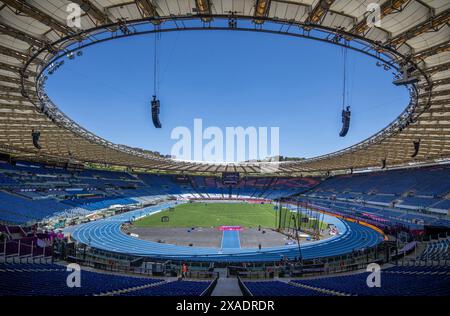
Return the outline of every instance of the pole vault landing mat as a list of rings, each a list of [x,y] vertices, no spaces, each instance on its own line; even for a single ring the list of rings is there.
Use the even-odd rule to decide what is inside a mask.
[[[240,226],[221,226],[217,228],[221,231],[241,231],[244,229]]]

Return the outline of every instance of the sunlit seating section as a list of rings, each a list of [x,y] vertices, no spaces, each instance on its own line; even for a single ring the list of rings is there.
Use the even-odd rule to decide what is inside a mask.
[[[72,271],[68,272],[65,266],[54,264],[0,264],[0,295],[16,295],[27,296],[31,295],[54,296],[80,296],[106,294],[114,291],[125,290],[131,290],[136,287],[152,285],[160,282],[163,280],[155,279],[121,276],[94,272],[82,270],[80,275],[81,287],[69,287],[67,284],[67,278]]]
[[[450,191],[450,167],[447,165],[419,168],[413,168],[337,176],[326,180],[312,190],[307,193],[307,195],[325,198],[335,197],[337,199],[364,201],[368,203],[383,203],[387,205],[394,202],[397,207],[420,209],[421,208],[448,209],[450,204],[446,196]]]
[[[368,273],[364,273],[315,279],[311,280],[299,280],[293,281],[300,284],[320,289],[333,291],[349,295],[374,296],[446,296],[450,295],[450,282],[449,267],[436,268],[428,267],[396,267],[381,271],[380,287],[369,287],[367,283]]]

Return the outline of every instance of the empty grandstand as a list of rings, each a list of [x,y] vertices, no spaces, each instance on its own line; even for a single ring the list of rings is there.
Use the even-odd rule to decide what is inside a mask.
[[[368,274],[359,274],[342,277],[349,285],[345,288],[333,287],[335,279],[339,285],[343,281],[337,277],[315,282],[288,279],[302,275],[330,274],[362,268],[369,262],[405,262],[413,268],[417,265],[436,265],[446,267],[450,259],[447,232],[450,222],[441,209],[420,206],[406,208],[396,203],[381,203],[372,197],[387,195],[388,186],[394,187],[389,196],[396,200],[406,194],[415,194],[445,202],[450,187],[446,184],[450,176],[447,165],[322,178],[314,177],[244,177],[234,185],[224,185],[220,177],[184,175],[182,182],[178,176],[97,170],[74,170],[56,169],[21,161],[15,164],[3,163],[1,173],[7,184],[1,186],[2,204],[1,220],[4,224],[0,229],[3,245],[1,254],[6,262],[12,262],[11,268],[3,269],[3,277],[9,278],[20,271],[59,271],[54,278],[62,278],[66,273],[61,265],[43,269],[30,263],[29,269],[22,269],[13,262],[47,262],[50,258],[81,260],[87,265],[125,273],[153,275],[163,278],[144,279],[135,284],[126,278],[118,277],[122,285],[112,284],[97,292],[87,288],[82,291],[63,291],[63,295],[116,295],[135,296],[204,294],[210,283],[195,281],[199,276],[214,279],[215,274],[209,269],[201,268],[202,264],[253,264],[253,269],[241,267],[238,273],[241,278],[265,278],[276,273],[287,280],[273,282],[265,281],[245,282],[245,287],[251,295],[325,296],[336,295],[445,295],[445,278],[434,281],[434,273],[422,280],[431,286],[413,288],[403,293],[396,285],[402,282],[415,282],[417,272],[392,274],[391,269],[383,270],[383,276],[389,277],[389,287],[379,291],[364,290],[362,283]],[[275,210],[281,207],[288,211],[274,217],[298,214],[311,221],[320,217],[329,228],[319,230],[313,240],[296,242],[276,247],[242,248],[238,245],[220,248],[190,247],[148,241],[122,233],[123,226],[183,203],[272,203]],[[180,274],[180,264],[188,261],[194,281],[172,281],[166,276]],[[275,218],[279,232],[290,234],[295,228],[307,233],[315,232],[314,226],[283,228],[281,219]],[[31,296],[33,290],[25,287],[12,292],[3,289],[5,295],[19,293]],[[43,290],[43,295],[54,295],[53,290]],[[29,180],[46,174],[43,181]],[[102,276],[92,274],[92,283]],[[267,266],[272,266],[272,272],[268,273]],[[25,272],[17,277],[28,277]],[[396,244],[391,244],[390,239],[396,240]],[[90,249],[87,257],[86,246]],[[53,179],[65,179],[58,182]]]
[[[139,277],[131,277],[86,271],[82,271],[85,281],[82,287],[68,287],[65,282],[68,274],[65,266],[53,264],[1,264],[0,267],[0,295],[16,295],[31,296],[35,295],[46,296],[131,296],[135,295],[142,296],[200,296],[205,294],[212,282],[200,281],[187,281],[167,280]]]
[[[0,296],[264,296],[450,296],[450,112],[449,108],[450,68],[449,36],[450,6],[448,1],[414,0],[376,1],[371,4],[355,0],[238,0],[134,0],[89,0],[73,1],[0,0]],[[349,51],[369,58],[391,77],[395,86],[404,86],[408,101],[388,124],[354,141],[340,143],[333,152],[310,158],[292,158],[279,155],[233,162],[187,161],[157,152],[115,143],[98,136],[67,115],[47,94],[46,83],[67,61],[75,64],[85,51],[102,43],[144,35],[154,38],[154,100],[158,100],[157,111],[149,114],[160,131],[165,104],[156,97],[159,82],[158,41],[163,33],[183,34],[188,31],[236,31],[311,40],[341,49],[345,57]],[[341,104],[348,111],[341,137],[365,123],[358,122],[358,106],[352,106],[352,126],[349,130],[349,104]],[[269,52],[260,51],[254,56],[261,58],[258,68],[265,70],[272,57]],[[312,100],[300,94],[302,103],[315,103],[327,86],[321,82]],[[348,102],[347,63],[344,58],[343,103]],[[194,84],[188,87],[196,98],[200,98],[208,87]],[[67,16],[72,5],[79,9],[78,26]],[[291,115],[277,108],[284,98],[278,98],[271,105],[271,111]],[[126,134],[126,126],[120,121],[108,124]],[[307,118],[320,129],[326,125],[311,115]],[[235,116],[240,109],[230,107],[224,118]],[[255,80],[254,86],[259,98],[265,92]],[[314,131],[308,130],[297,136],[308,138]],[[261,109],[255,108],[246,116],[255,117]],[[295,77],[307,81],[310,77],[296,73]],[[372,275],[382,281],[369,285]],[[171,97],[183,93],[169,88]],[[198,54],[200,59],[211,56],[205,51]],[[277,78],[269,72],[266,78],[254,78],[261,80]],[[218,215],[216,205],[226,205]],[[197,65],[197,61],[186,58],[186,63]],[[188,112],[171,109],[181,116]],[[163,134],[153,134],[150,142]],[[128,75],[121,80],[131,81]]]
[[[398,267],[394,268],[389,268],[382,271],[383,286],[380,288],[370,288],[364,283],[369,273],[361,273],[342,276],[305,280],[287,280],[284,282],[277,281],[255,282],[245,282],[244,285],[249,295],[264,296],[362,296],[449,296],[450,290],[448,268],[418,267]]]

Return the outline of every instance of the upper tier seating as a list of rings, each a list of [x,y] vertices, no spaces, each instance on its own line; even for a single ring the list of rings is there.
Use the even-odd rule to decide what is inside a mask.
[[[22,224],[57,215],[64,216],[74,216],[87,213],[119,204],[124,205],[151,203],[168,195],[179,198],[242,199],[276,199],[303,193],[309,196],[335,197],[355,201],[363,201],[385,205],[395,202],[397,208],[424,208],[447,210],[450,205],[450,200],[444,195],[450,191],[449,166],[441,166],[341,176],[328,179],[320,184],[318,178],[244,177],[236,185],[224,185],[220,177],[187,176],[184,180],[172,175],[142,174],[130,174],[126,172],[94,170],[75,171],[47,167],[33,163],[24,163],[14,166],[0,161],[0,221]],[[353,212],[357,211],[367,213],[371,219],[389,225],[393,223],[412,224],[412,215],[374,207],[368,205],[354,209],[342,204],[342,212]],[[416,216],[428,223],[436,218]]]
[[[393,170],[381,172],[365,173],[339,176],[329,179],[318,186],[316,189],[325,191],[329,190],[335,192],[351,192],[368,193],[373,192],[381,194],[396,194],[400,195],[406,192],[413,192],[417,195],[441,196],[450,191],[450,166],[436,166],[422,168]]]
[[[399,226],[407,228],[411,230],[422,230],[424,225],[439,226],[443,226],[450,227],[450,219],[446,218],[439,218],[433,215],[411,212],[407,213],[400,209],[396,210],[374,205],[366,205],[357,203],[325,200],[321,199],[313,198],[298,197],[297,200],[337,214],[365,221],[383,229],[386,228]]]
[[[22,162],[16,166],[0,162],[0,213],[0,221],[22,224],[53,216],[73,216],[86,214],[90,212],[116,205],[148,204],[169,195],[181,198],[247,198],[272,199],[303,192],[310,188],[318,183],[318,179],[300,178],[243,178],[238,185],[228,186],[224,185],[220,178],[210,177],[187,177],[185,181],[178,181],[175,175],[139,174],[134,175],[125,172],[96,170],[85,170],[81,171],[52,168],[39,164]]]
[[[370,203],[383,203],[388,206],[391,202],[396,202],[398,207],[409,208],[427,208],[447,210],[450,203],[446,196],[450,191],[450,165],[439,166],[394,170],[338,176],[328,179],[309,192],[308,195],[328,198],[333,196],[339,199],[348,199],[364,201]]]
[[[399,206],[401,207],[414,206],[412,207],[426,208],[430,207],[436,204],[442,200],[435,198],[415,197],[403,197],[399,199],[402,202],[399,202]]]

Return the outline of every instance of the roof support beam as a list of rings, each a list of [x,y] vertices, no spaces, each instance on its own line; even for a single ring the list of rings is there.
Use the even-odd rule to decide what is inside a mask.
[[[253,21],[256,24],[262,24],[264,23],[264,19],[257,19],[263,17],[267,17],[269,13],[271,2],[271,0],[257,0],[255,6],[254,14],[255,18]]]
[[[22,68],[18,66],[11,65],[6,63],[0,62],[0,69],[20,74],[22,72]],[[26,74],[30,75],[35,77],[37,75],[36,73],[31,71],[27,71]]]
[[[96,21],[94,23],[98,26],[104,24],[112,24],[113,22],[108,16],[108,15],[98,8],[89,0],[73,0],[71,1],[77,4],[81,6],[79,7],[90,17]]]
[[[7,93],[21,93],[21,89],[20,88],[16,86],[16,87],[7,86],[3,85],[0,84],[0,90]]]
[[[17,95],[1,94],[0,95],[0,100],[13,101],[20,101],[27,102],[30,101],[26,98],[22,96]]]
[[[23,62],[27,62],[31,57],[25,53],[19,51],[0,45],[0,54],[7,56],[12,57]],[[33,59],[34,64],[35,63],[42,63],[42,60],[41,60],[37,58]]]
[[[432,82],[432,87],[436,87],[437,86],[450,84],[450,78],[446,78],[442,79],[436,80]],[[418,87],[425,89],[429,86],[425,84],[422,84]]]
[[[150,0],[137,0],[135,1],[137,6],[143,13],[145,17],[158,17],[159,15],[157,12],[156,8],[152,3]]]
[[[200,15],[206,15],[206,16],[201,18],[202,21],[207,23],[208,22],[209,22],[213,19],[210,17],[211,13],[211,5],[209,0],[195,0],[197,13]]]
[[[441,100],[435,100],[431,101],[431,105],[446,105],[450,104],[450,99],[443,99]],[[418,105],[422,106],[425,104],[420,104]]]
[[[431,30],[438,30],[442,26],[450,21],[450,9],[448,9],[435,16],[430,18],[423,22],[409,29],[402,33],[387,41],[388,44],[398,46],[404,43],[408,40]]]
[[[428,74],[432,74],[443,71],[448,70],[450,69],[450,62],[446,62],[448,63],[445,63],[435,66],[425,69],[425,70]]]
[[[315,24],[319,24],[322,19],[326,14],[329,10],[331,6],[334,2],[336,0],[319,0],[319,1],[315,7],[311,10],[305,22],[305,24],[311,24],[309,23]]]
[[[14,9],[21,12],[47,26],[64,35],[69,35],[73,33],[72,29],[64,24],[35,7],[23,0],[2,0],[5,4]]]
[[[0,75],[0,82],[4,82],[16,84],[20,85],[21,83],[21,79],[8,76],[4,75]],[[33,86],[33,83],[32,83],[28,81],[24,81],[24,85],[29,86]]]
[[[4,23],[0,22],[0,33],[5,34],[12,37],[20,40],[27,43],[32,46],[41,47],[45,47],[49,45],[49,42],[37,38],[29,34],[14,28]]]
[[[434,98],[435,97],[447,95],[450,95],[450,89],[443,89],[445,90],[433,91],[432,97]],[[427,97],[428,95],[428,93],[424,94],[419,96],[420,97]]]
[[[29,59],[29,55],[28,57],[25,53],[20,52],[10,48],[0,45],[0,54],[11,57],[15,58],[18,60],[25,62]]]
[[[428,48],[413,55],[414,58],[419,59],[424,59],[433,55],[448,51],[450,51],[450,42],[445,42],[447,43],[442,43]]]
[[[404,4],[410,1],[411,0],[387,0],[382,4],[380,8],[381,13],[380,11],[381,18],[385,17],[385,16],[397,11],[401,9]],[[367,19],[367,14],[361,21],[350,30],[351,33],[354,33],[360,35],[360,34],[364,34],[369,27]]]

